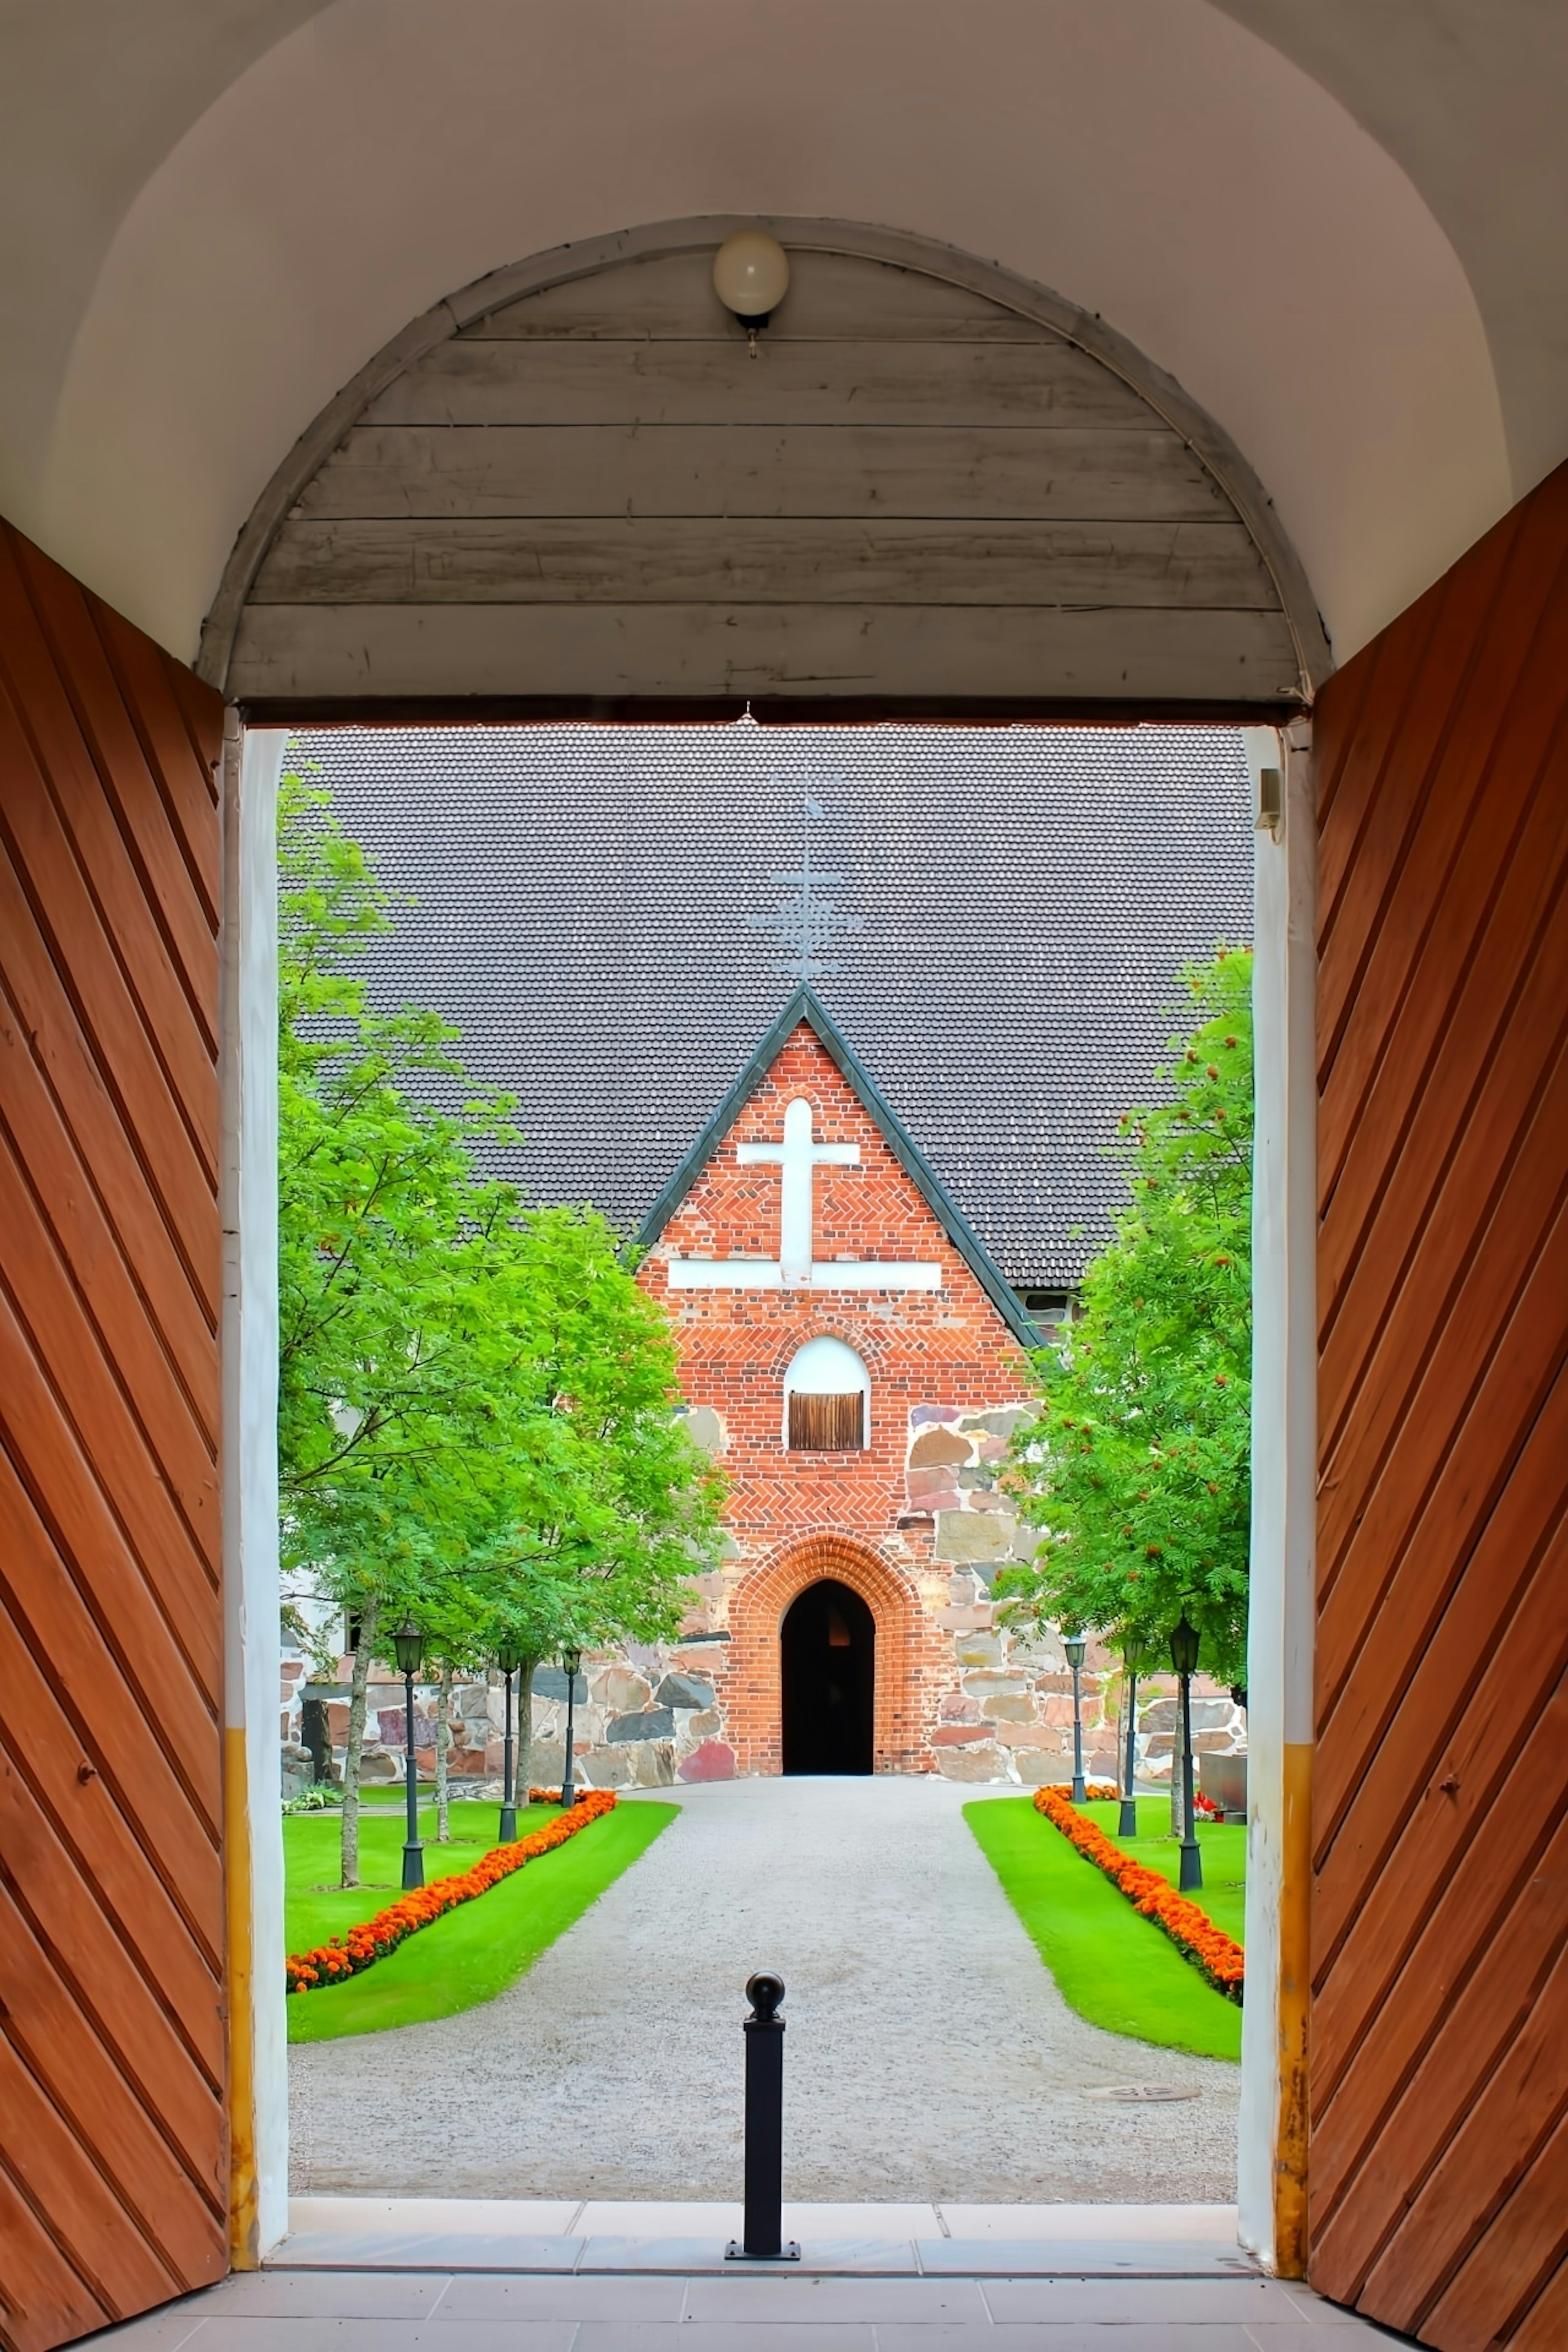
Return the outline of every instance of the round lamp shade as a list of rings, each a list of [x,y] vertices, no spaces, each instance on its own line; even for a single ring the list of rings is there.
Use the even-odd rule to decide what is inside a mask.
[[[398,1671],[405,1676],[416,1675],[419,1672],[423,1655],[423,1634],[410,1621],[405,1620],[404,1626],[394,1634],[394,1647]]]
[[[497,1654],[497,1663],[502,1674],[509,1676],[519,1669],[521,1663],[521,1652],[520,1647],[513,1640],[501,1643]]]
[[[783,299],[790,283],[790,268],[787,255],[776,239],[762,229],[743,229],[731,234],[719,248],[713,263],[713,282],[721,301],[742,320],[765,320]]]
[[[1085,1637],[1079,1633],[1064,1638],[1064,1649],[1069,1668],[1075,1672],[1081,1669],[1085,1660],[1087,1645]]]
[[[569,1678],[574,1678],[580,1670],[582,1654],[580,1648],[575,1646],[563,1647],[561,1654],[563,1666]]]

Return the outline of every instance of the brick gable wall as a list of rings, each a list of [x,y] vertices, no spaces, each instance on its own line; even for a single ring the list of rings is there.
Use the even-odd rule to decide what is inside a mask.
[[[1031,1367],[997,1308],[810,1027],[803,1023],[787,1042],[649,1254],[639,1278],[673,1318],[691,1433],[719,1461],[729,1483],[724,1562],[699,1583],[699,1602],[678,1643],[589,1661],[573,1739],[580,1781],[600,1787],[778,1772],[782,1763],[781,1625],[792,1601],[816,1580],[832,1576],[861,1594],[875,1621],[874,1769],[1033,1787],[1071,1776],[1072,1688],[1059,1639],[1050,1630],[1021,1636],[997,1622],[990,1587],[997,1568],[1030,1547],[997,1486],[1010,1432],[1030,1402]],[[670,1289],[671,1257],[779,1256],[782,1177],[776,1164],[740,1163],[741,1143],[779,1144],[788,1104],[811,1102],[815,1141],[857,1145],[858,1165],[816,1170],[812,1257],[938,1265],[939,1289]],[[784,1374],[799,1348],[825,1334],[847,1343],[870,1372],[869,1441],[864,1450],[826,1455],[785,1449]],[[1118,1734],[1113,1660],[1091,1644],[1084,1692],[1086,1754],[1092,1776],[1115,1778]],[[477,1686],[459,1695],[456,1770],[476,1780],[499,1769],[500,1692]],[[559,1779],[563,1763],[564,1686],[560,1673],[542,1669],[536,1681],[534,1779]],[[1174,1713],[1168,1683],[1142,1685],[1141,1771],[1168,1772]],[[1229,1699],[1205,1685],[1195,1703],[1196,1746],[1226,1751],[1241,1743],[1244,1728]],[[370,1757],[370,1773],[396,1771],[401,1714]],[[298,1683],[284,1735],[297,1743]]]

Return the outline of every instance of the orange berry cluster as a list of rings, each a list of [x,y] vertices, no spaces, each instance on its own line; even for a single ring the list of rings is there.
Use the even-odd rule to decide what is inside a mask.
[[[570,1811],[513,1843],[493,1849],[469,1872],[439,1879],[428,1886],[409,1893],[369,1920],[305,1954],[289,1956],[286,1961],[287,1991],[290,1994],[347,1980],[397,1948],[404,1940],[454,1908],[487,1892],[531,1861],[554,1849],[616,1806],[612,1790],[584,1791]],[[559,1791],[536,1788],[529,1792],[531,1802],[554,1801]]]
[[[1245,1958],[1243,1947],[1216,1927],[1198,1906],[1178,1893],[1161,1874],[1131,1860],[1094,1823],[1086,1819],[1059,1788],[1048,1785],[1037,1790],[1033,1803],[1085,1858],[1100,1869],[1144,1916],[1152,1920],[1224,1996],[1240,2006],[1244,1988]]]

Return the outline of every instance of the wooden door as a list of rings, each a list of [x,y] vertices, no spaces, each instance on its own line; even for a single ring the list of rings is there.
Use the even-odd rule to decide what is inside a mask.
[[[220,1811],[218,980],[218,698],[17,535],[0,524],[0,2347],[38,2352],[221,2276],[227,2265]]]
[[[1447,2352],[1568,2345],[1568,467],[1551,478],[1331,682],[1320,699],[1320,1501],[1310,2272],[1320,2290]]]

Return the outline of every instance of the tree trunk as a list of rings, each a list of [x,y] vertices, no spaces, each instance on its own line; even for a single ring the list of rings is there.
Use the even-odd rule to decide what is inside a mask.
[[[451,1843],[449,1822],[449,1784],[448,1761],[452,1740],[450,1712],[453,1681],[453,1667],[448,1663],[442,1665],[437,1690],[436,1743],[437,1839],[438,1843]]]
[[[359,1886],[359,1824],[360,1780],[366,1709],[366,1688],[377,1623],[376,1604],[367,1601],[360,1612],[359,1639],[353,1660],[348,1733],[343,1772],[343,1798],[341,1826],[341,1884],[347,1888]]]
[[[524,1806],[528,1802],[531,1780],[532,1679],[539,1659],[524,1656],[521,1662],[518,1677],[515,1764],[515,1783],[518,1803]]]

